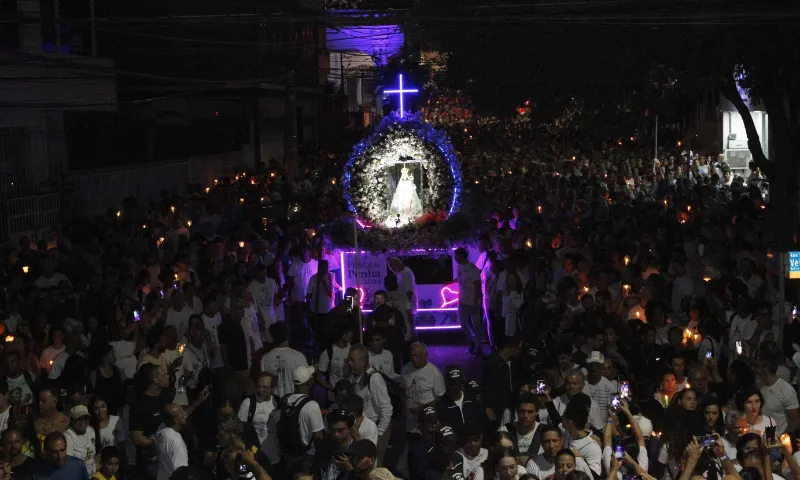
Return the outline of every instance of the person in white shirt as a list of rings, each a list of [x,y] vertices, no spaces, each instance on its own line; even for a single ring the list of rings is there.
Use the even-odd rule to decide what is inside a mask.
[[[172,305],[167,311],[166,326],[172,326],[177,330],[180,339],[187,334],[188,322],[190,316],[195,313],[191,309],[186,306],[183,294],[180,290],[172,290],[170,298]]]
[[[303,444],[308,446],[308,450],[300,456],[292,455],[287,455],[287,452],[280,452],[286,467],[298,464],[308,464],[315,453],[314,441],[322,440],[325,426],[319,404],[313,400],[306,401],[314,384],[314,376],[315,368],[311,366],[299,366],[292,372],[294,387],[294,393],[288,395],[284,400],[288,406],[299,406],[301,402],[305,402],[300,411],[298,417],[300,439]],[[273,418],[278,422],[282,411],[278,410]]]
[[[488,450],[481,447],[482,443],[482,435],[481,426],[474,424],[466,424],[462,435],[463,441],[463,447],[456,451],[464,457],[464,463],[463,467],[466,478],[473,478],[477,471],[482,469],[482,465],[488,458]]]
[[[328,391],[328,397],[330,401],[335,400],[334,387],[338,381],[346,378],[349,374],[347,367],[347,356],[350,349],[350,345],[353,335],[350,322],[346,321],[341,321],[334,324],[331,328],[331,333],[330,337],[334,342],[320,354],[318,365],[318,369],[316,373],[317,381],[324,388]]]
[[[783,356],[778,352],[776,347],[775,353],[769,356],[765,355],[765,348],[761,349],[761,361],[757,371],[762,386],[760,391],[763,397],[762,413],[774,420],[776,428],[776,438],[787,432],[795,432],[800,426],[800,403],[798,403],[798,396],[792,385],[777,377],[778,360]]]
[[[400,295],[404,295],[408,301],[409,310],[412,315],[407,319],[410,330],[407,332],[410,338],[414,338],[414,325],[413,314],[417,309],[417,301],[416,290],[417,288],[415,276],[412,270],[403,264],[399,258],[395,257],[389,260],[389,268],[395,274],[397,282],[397,291]],[[402,310],[403,314],[406,315],[408,311]]]
[[[600,421],[605,422],[609,415],[608,410],[610,403],[611,397],[617,393],[617,387],[610,381],[603,376],[603,372],[605,357],[599,351],[592,351],[586,361],[588,372],[587,381],[584,385],[583,392],[587,395],[599,406]]]
[[[635,460],[639,467],[646,472],[649,467],[649,461],[647,449],[644,436],[635,417],[631,414],[626,401],[622,400],[620,406],[620,410],[624,414],[631,429],[638,448],[638,454],[634,456],[630,454]],[[606,423],[604,434],[604,445],[602,453],[602,464],[604,471],[611,472],[611,457],[615,454],[614,450],[613,435],[617,429],[618,424],[616,415],[611,415]],[[623,480],[623,471],[627,471],[631,468],[627,465],[623,465],[620,472],[615,476],[619,480]],[[624,445],[632,450],[630,442],[626,440]]]
[[[394,379],[399,375],[395,370],[394,358],[392,352],[384,347],[388,339],[388,333],[385,328],[377,327],[369,333],[367,340],[369,343],[369,363],[370,367],[387,376]]]
[[[311,258],[309,248],[305,245],[301,250],[301,256],[300,261],[292,262],[287,272],[287,277],[286,281],[289,292],[289,297],[292,304],[304,304],[306,300],[307,290],[310,278],[318,272],[318,265],[317,261]]]
[[[417,425],[418,414],[423,406],[434,404],[438,397],[442,396],[446,390],[444,378],[439,368],[428,362],[428,353],[426,345],[422,343],[414,343],[411,347],[411,362],[405,365],[402,372],[402,381],[405,388],[406,398],[406,432],[418,432]]]
[[[584,375],[582,371],[578,370],[570,370],[566,372],[564,385],[566,392],[552,401],[559,414],[563,415],[566,408],[572,397],[583,392],[584,386]],[[592,428],[596,430],[601,430],[604,424],[599,407],[595,401],[589,398],[590,402],[589,417],[589,422]],[[542,421],[547,421],[549,416],[543,415]]]
[[[590,478],[594,478],[592,471],[584,459],[579,457],[577,459],[571,451],[564,449],[564,443],[561,430],[558,426],[552,425],[544,425],[540,428],[542,447],[542,454],[537,454],[531,457],[526,466],[527,472],[541,479],[551,478],[556,472],[557,463],[561,473],[565,473],[569,471],[576,470],[586,473]]]
[[[45,348],[41,354],[40,363],[41,368],[49,372],[54,362],[55,358],[63,353],[65,349],[64,340],[64,334],[62,330],[58,329],[54,329],[51,333],[52,336],[51,345]]]
[[[342,408],[355,416],[355,421],[353,427],[353,436],[355,440],[364,439],[369,440],[377,446],[379,436],[377,426],[373,421],[363,415],[364,405],[363,399],[357,395],[351,395],[343,400]]]
[[[295,392],[295,384],[294,371],[299,367],[308,365],[306,357],[300,352],[289,347],[289,333],[288,326],[283,322],[277,322],[270,326],[269,330],[274,342],[275,347],[262,357],[260,365],[262,372],[269,372],[276,376],[277,382],[275,390],[275,394],[280,398]]]
[[[274,426],[271,421],[272,412],[279,411],[280,401],[273,393],[277,384],[277,379],[272,373],[262,372],[256,384],[256,395],[245,398],[242,402],[237,416],[243,422],[252,426],[258,437],[260,448],[269,458],[274,465],[279,462],[278,443]]]
[[[67,276],[61,273],[55,271],[55,261],[51,258],[46,258],[40,262],[42,272],[41,276],[36,279],[35,286],[39,289],[44,290],[58,286],[63,281],[70,282]]]
[[[757,329],[758,325],[757,321],[753,318],[752,311],[752,301],[747,295],[743,295],[738,298],[736,313],[731,317],[731,322],[729,330],[729,347],[734,354],[736,351],[736,342],[742,342],[743,344],[752,340]]]
[[[350,373],[348,380],[354,385],[354,392],[364,400],[364,416],[376,423],[378,429],[379,439],[377,447],[380,459],[387,448],[391,431],[390,429],[393,409],[385,380],[376,370],[369,366],[369,352],[363,344],[354,344],[350,349],[347,360]]]
[[[164,423],[165,427],[157,432],[154,439],[157,446],[158,458],[158,467],[157,480],[169,480],[173,473],[179,468],[183,466],[188,466],[188,451],[185,443],[179,432],[186,421],[186,414],[183,408],[178,405],[170,404],[164,408],[165,419]]]
[[[94,474],[96,470],[95,458],[96,454],[96,434],[93,428],[89,426],[91,417],[86,406],[82,405],[77,405],[70,410],[70,426],[64,434],[66,439],[66,454],[83,461],[90,476]]]
[[[306,298],[310,306],[310,317],[311,326],[315,336],[315,341],[318,346],[323,338],[323,329],[329,322],[330,311],[333,307],[335,291],[341,290],[341,288],[336,282],[333,276],[328,270],[328,262],[325,260],[319,260],[317,273],[313,274],[308,281]]]
[[[219,371],[225,367],[221,351],[221,346],[219,341],[218,330],[222,322],[222,318],[219,312],[216,299],[213,295],[208,295],[205,301],[204,310],[202,314],[202,318],[205,330],[207,344],[211,370]]]
[[[520,463],[527,463],[528,459],[538,452],[540,445],[535,443],[537,429],[542,425],[537,420],[539,411],[537,398],[531,393],[521,393],[516,402],[516,422],[505,424],[500,427],[498,431],[508,432],[520,457]]]
[[[458,317],[462,329],[470,345],[469,351],[479,357],[482,356],[482,344],[484,335],[481,309],[482,303],[480,270],[468,261],[466,248],[458,248],[454,254],[457,265],[457,281],[459,289]]]
[[[574,451],[580,452],[581,456],[585,461],[596,476],[601,475],[602,451],[598,443],[592,438],[588,420],[589,414],[586,404],[583,400],[589,400],[585,394],[577,394],[571,399],[562,417],[562,424],[570,439],[569,448]]]
[[[278,290],[278,286],[274,279],[267,277],[266,266],[259,264],[256,268],[255,278],[251,281],[247,288],[251,293],[258,312],[263,321],[263,328],[268,329],[270,325],[276,321],[274,304],[275,296]]]

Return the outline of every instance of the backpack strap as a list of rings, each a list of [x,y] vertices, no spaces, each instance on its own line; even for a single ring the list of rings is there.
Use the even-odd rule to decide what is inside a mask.
[[[246,423],[251,425],[256,411],[257,403],[257,399],[255,395],[253,395],[249,397],[250,402],[249,407],[247,419]]]

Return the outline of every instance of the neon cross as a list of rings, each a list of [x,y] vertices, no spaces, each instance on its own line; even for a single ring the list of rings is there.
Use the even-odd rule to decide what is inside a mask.
[[[399,94],[399,109],[400,117],[403,118],[404,116],[404,93],[418,93],[418,89],[403,89],[403,75],[399,73],[399,88],[395,90],[385,90],[384,93],[387,94]]]

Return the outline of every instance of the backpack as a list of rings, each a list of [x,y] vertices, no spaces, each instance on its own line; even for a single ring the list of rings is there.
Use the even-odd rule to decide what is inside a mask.
[[[303,407],[312,400],[309,396],[305,395],[299,398],[291,405],[288,397],[293,394],[287,394],[280,402],[280,418],[277,423],[276,433],[280,444],[281,452],[293,456],[300,456],[306,453],[309,449],[311,445],[303,442],[300,431],[299,424],[299,419],[300,413]]]
[[[405,395],[404,388],[397,382],[383,373],[376,370],[364,377],[365,386],[369,389],[372,375],[378,374],[383,378],[386,385],[392,407],[392,418],[396,418],[401,417],[404,413],[404,401]]]

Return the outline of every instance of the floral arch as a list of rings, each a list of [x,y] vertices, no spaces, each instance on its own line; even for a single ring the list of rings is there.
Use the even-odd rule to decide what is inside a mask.
[[[457,211],[462,185],[461,174],[457,155],[446,133],[436,129],[417,115],[400,116],[396,114],[390,114],[365,138],[356,144],[346,165],[343,183],[344,196],[350,211],[355,212],[360,225],[364,227],[379,226],[394,228],[416,223],[422,218],[432,214],[446,217]],[[407,162],[415,169],[414,188],[421,204],[421,212],[416,211],[405,215],[395,214],[389,204],[395,205],[388,179],[390,169]]]

